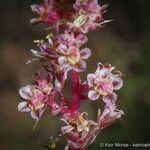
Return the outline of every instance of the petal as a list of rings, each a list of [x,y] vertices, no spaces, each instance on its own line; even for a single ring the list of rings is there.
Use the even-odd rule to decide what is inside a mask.
[[[95,74],[99,74],[99,73],[101,69],[101,68],[100,64],[98,64],[96,69]]]
[[[38,18],[34,18],[30,20],[31,25],[32,24],[36,24],[41,22],[42,20]]]
[[[37,114],[38,113],[33,111],[33,109],[30,113],[32,118],[36,120],[37,122],[39,119],[39,118]]]
[[[89,86],[93,86],[93,84],[94,74],[91,74],[91,73],[87,75],[87,79],[88,83]]]
[[[100,96],[100,94],[98,92],[94,91],[89,91],[88,96],[92,101],[93,99],[93,101],[98,99]]]
[[[40,15],[44,13],[45,11],[45,7],[44,9],[43,5],[39,5],[36,4],[32,5],[31,4],[31,9],[33,13],[36,13]]]
[[[57,90],[57,91],[61,91],[62,87],[61,83],[56,79],[55,82],[55,86]]]
[[[50,45],[53,45],[53,40],[50,38],[48,38],[48,41]]]
[[[80,68],[84,70],[86,69],[86,62],[84,60],[80,60],[79,65]]]
[[[74,66],[72,67],[74,71],[75,70],[77,72],[83,72],[86,68],[86,62],[82,60],[80,60],[79,65],[80,66]]]
[[[54,116],[55,116],[60,113],[61,109],[62,108],[57,107],[59,108],[53,108],[51,112],[51,115]]]
[[[61,80],[66,80],[67,78],[68,73],[71,69],[71,67],[69,67],[65,69],[64,70]]]
[[[18,111],[23,112],[29,112],[30,110],[30,108],[28,106],[26,101],[22,102],[21,101],[18,105]]]
[[[31,110],[30,115],[31,113],[31,117],[37,121],[39,121],[39,120],[43,114],[45,110],[45,107],[43,110],[43,108],[37,111]]]
[[[119,77],[114,75],[113,74],[110,78],[112,82],[114,90],[119,90],[123,85],[123,80]]]
[[[19,88],[19,93],[22,98],[28,100],[30,98],[29,94],[31,91],[32,86],[28,85],[24,87],[23,86],[20,90]]]
[[[117,94],[115,93],[110,94],[105,96],[103,96],[103,100],[106,104],[107,107],[111,107],[114,103],[115,105],[115,103],[117,99]]]
[[[79,34],[79,36],[78,34],[76,38],[77,40],[78,42],[79,40],[79,46],[81,46],[87,42],[88,41],[87,36],[83,34]]]
[[[39,13],[39,5],[33,4],[35,5],[31,5],[31,7],[30,5],[32,12],[37,13]]]
[[[48,55],[47,54],[47,53],[42,52],[31,49],[30,51],[31,51],[33,55],[37,57],[42,58]]]
[[[110,73],[110,70],[107,68],[103,68],[99,71],[99,75],[103,78],[107,78]]]
[[[79,28],[81,32],[85,34],[88,33],[89,29],[90,28],[86,25],[84,25]]]
[[[65,55],[67,54],[67,49],[66,45],[65,45],[61,43],[62,44],[59,44],[58,48],[61,53]]]
[[[58,61],[61,66],[65,68],[66,68],[70,65],[69,64],[66,57],[64,56],[60,56],[62,57],[59,57]]]
[[[83,59],[88,59],[89,58],[91,54],[91,50],[89,48],[86,48],[82,49],[80,53],[82,58]]]
[[[61,130],[63,134],[67,134],[71,132],[74,128],[75,127],[69,126],[63,126],[65,127],[61,127]]]
[[[45,106],[44,108],[40,109],[39,112],[39,118],[41,118],[46,108]]]

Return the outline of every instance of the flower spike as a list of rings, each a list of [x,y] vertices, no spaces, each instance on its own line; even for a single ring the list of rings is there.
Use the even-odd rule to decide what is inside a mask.
[[[93,51],[84,45],[88,42],[88,33],[97,29],[101,29],[105,24],[113,20],[104,20],[104,14],[108,5],[99,6],[98,1],[99,0],[43,0],[43,4],[35,4],[31,6],[31,10],[39,17],[30,20],[31,24],[46,23],[48,27],[45,29],[50,32],[45,39],[38,40],[34,40],[36,48],[30,50],[34,57],[36,57],[26,63],[29,63],[36,60],[41,62],[44,70],[33,74],[33,83],[23,87],[19,91],[22,100],[18,105],[18,111],[23,112],[28,112],[35,121],[35,127],[44,113],[45,110],[50,110],[50,116],[54,117],[59,114],[60,118],[65,124],[65,125],[61,127],[61,133],[58,137],[63,136],[67,139],[67,144],[64,150],[85,150],[96,138],[99,133],[104,129],[109,126],[124,115],[124,112],[117,107],[117,102],[118,96],[116,92],[123,87],[122,73],[118,71],[115,71],[115,68],[109,64],[98,63],[95,73],[89,73],[84,83],[81,79],[81,73],[85,71],[87,67],[87,61]],[[100,99],[104,102],[104,107],[103,109],[99,107],[96,120],[95,121],[88,119],[88,111],[80,112],[80,107],[82,102],[86,102],[89,100],[93,101]],[[49,143],[47,141],[45,146],[48,148],[56,149],[57,145],[58,139],[50,138]],[[68,83],[70,72],[71,72],[71,98],[66,98],[66,86],[70,86]],[[67,9],[69,5],[73,5],[71,9]]]

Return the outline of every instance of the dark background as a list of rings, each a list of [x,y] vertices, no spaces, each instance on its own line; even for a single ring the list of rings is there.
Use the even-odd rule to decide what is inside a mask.
[[[150,94],[149,90],[150,82],[150,20],[150,0],[101,0],[101,4],[110,3],[106,17],[108,19],[114,19],[114,21],[106,25],[106,27],[99,32],[91,33],[89,35],[89,41],[87,45],[89,47],[93,50],[93,54],[88,61],[88,67],[87,72],[95,72],[97,62],[107,63],[108,62],[117,67],[125,75],[124,78],[125,83],[123,88],[119,92],[119,102],[120,107],[125,113],[122,119],[103,131],[97,138],[95,142],[87,150],[111,149],[109,148],[101,148],[99,143],[113,143],[117,142],[124,143],[150,143]],[[31,26],[28,21],[33,17],[29,5],[39,2],[35,0],[6,0],[1,2],[0,7],[0,121],[0,150],[42,150],[41,144],[51,136],[56,136],[60,131],[60,126],[59,117],[53,118],[46,115],[42,118],[40,123],[36,130],[32,133],[33,121],[28,114],[20,113],[17,110],[17,105],[20,101],[20,98],[18,94],[18,88],[30,83],[32,73],[41,68],[40,65],[35,63],[27,65],[25,63],[27,60],[33,58],[29,50],[34,47],[33,40],[44,38],[47,32],[42,30],[41,26]],[[91,103],[82,104],[82,110],[87,109],[89,113],[89,118],[96,115],[95,107],[98,108],[98,103],[91,105]],[[58,149],[62,150],[66,143],[60,138]],[[85,77],[84,72],[82,77]],[[117,148],[111,148],[112,150]]]

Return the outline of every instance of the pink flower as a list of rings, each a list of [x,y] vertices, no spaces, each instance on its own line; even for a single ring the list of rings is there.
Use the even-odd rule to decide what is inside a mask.
[[[99,98],[101,96],[103,96],[103,101],[106,102],[107,105],[109,105],[109,102],[112,101],[116,102],[117,97],[116,93],[112,92],[115,90],[119,90],[123,85],[123,82],[121,78],[120,79],[121,74],[120,73],[116,74],[113,74],[112,71],[115,68],[110,65],[98,65],[96,72],[93,74],[89,74],[87,77],[88,84],[91,89],[93,90],[89,91],[88,96],[91,100],[95,100]]]
[[[60,120],[64,121],[67,125],[61,128],[62,134],[67,138],[68,144],[66,148],[67,149],[85,149],[89,144],[93,142],[96,136],[95,134],[92,134],[92,137],[91,134],[92,130],[95,130],[95,128],[98,128],[98,124],[95,122],[86,118],[85,118],[84,114],[88,115],[85,113],[80,113],[82,114],[78,114],[76,118],[71,119],[67,120],[66,119],[62,119]]]
[[[91,54],[91,53],[90,49],[86,48],[85,48],[80,51],[79,48],[73,46],[69,47],[64,46],[66,45],[61,44],[59,48],[59,49],[63,56],[60,56],[58,60],[59,64],[64,68],[66,68],[70,67],[70,69],[72,69],[78,72],[81,72],[85,70],[86,68],[86,62],[84,60],[88,59]]]
[[[75,13],[74,14],[72,17],[73,18],[73,22],[69,22],[68,25],[69,29],[72,30],[72,29],[78,32],[86,33],[90,31],[94,30],[99,27],[101,27],[102,24],[105,23],[105,22],[103,18],[103,14],[105,10],[107,5],[102,6],[98,5],[98,1],[96,0],[88,0],[90,1],[84,0],[86,1],[77,0],[75,4],[74,5],[74,9]]]
[[[38,57],[38,59],[43,60],[47,60],[45,61],[51,60],[53,63],[61,65],[64,57],[65,56],[63,55],[68,56],[68,61],[67,68],[72,65],[77,65],[77,67],[73,67],[77,70],[77,69],[80,71],[84,70],[86,68],[86,64],[84,60],[88,58],[91,54],[91,51],[87,48],[82,49],[80,53],[79,48],[84,45],[87,41],[87,37],[83,34],[77,34],[77,35],[65,33],[66,34],[62,34],[55,36],[49,37],[51,36],[47,36],[48,42],[40,41],[42,40],[36,40],[37,45],[40,50],[35,50],[31,49],[31,53],[32,52],[34,56]],[[64,63],[60,66],[66,69],[66,67],[64,67]],[[70,62],[70,65],[69,64]]]
[[[115,105],[113,104],[112,103],[111,107],[105,107],[105,108],[102,114],[99,114],[98,119],[99,125],[101,130],[105,128],[115,122],[116,120],[121,118],[124,113],[122,110],[117,109]]]
[[[86,64],[85,60],[89,58],[91,54],[91,50],[87,48],[85,48],[80,51],[80,47],[87,42],[87,38],[86,36],[82,34],[78,34],[77,36],[74,36],[74,34],[64,34],[59,37],[59,43],[57,48],[60,56],[58,59],[59,64],[64,68],[69,68],[74,70],[78,72],[80,72],[86,69]]]
[[[33,76],[33,77],[35,84],[38,88],[39,89],[44,93],[46,94],[50,94],[54,86],[52,82],[53,80],[53,75],[51,73],[47,72],[48,73],[41,72],[39,73],[35,73]]]
[[[34,24],[41,22],[44,22],[49,24],[52,25],[56,24],[59,21],[60,15],[57,9],[56,10],[55,2],[52,0],[44,0],[43,4],[37,5],[32,5],[31,8],[33,12],[39,15],[39,18],[35,18],[30,21],[33,25]]]
[[[63,44],[67,46],[68,47],[72,46],[79,47],[83,46],[87,41],[88,40],[86,35],[84,34],[80,34],[68,33],[66,29],[65,32],[65,34],[61,34],[58,36],[55,37],[57,38],[54,38],[56,45],[58,44],[59,47],[59,44]]]
[[[20,89],[19,92],[20,96],[24,99],[26,100],[24,101],[19,103],[18,108],[19,111],[24,112],[30,112],[32,118],[36,120],[37,121],[39,120],[43,113],[46,108],[46,106],[45,102],[47,101],[47,97],[52,91],[54,87],[52,82],[53,78],[51,73],[46,73],[40,72],[42,73],[37,73],[33,75],[34,83],[33,85],[28,85]]]
[[[27,85],[27,86],[20,89],[19,92],[20,96],[27,101],[20,102],[18,105],[18,110],[21,112],[30,112],[32,118],[36,120],[37,121],[39,120],[43,113],[45,109],[44,98],[44,94],[33,86]]]

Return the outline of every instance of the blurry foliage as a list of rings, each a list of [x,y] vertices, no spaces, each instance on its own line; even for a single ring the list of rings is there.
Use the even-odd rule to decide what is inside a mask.
[[[93,54],[89,60],[87,72],[93,72],[96,68],[96,62],[100,61],[103,63],[108,62],[116,66],[124,75],[125,84],[124,87],[119,94],[119,103],[125,114],[122,120],[103,131],[92,145],[88,148],[89,150],[96,149],[106,149],[104,148],[100,148],[99,143],[113,143],[117,142],[126,143],[145,143],[150,141],[150,121],[149,117],[150,113],[150,99],[149,101],[150,93],[150,43],[150,21],[149,17],[150,11],[149,7],[150,5],[150,0],[101,0],[101,3],[108,3],[110,4],[106,18],[115,20],[111,23],[107,24],[105,28],[101,32],[97,32],[89,34],[89,41],[88,46],[93,50]],[[0,9],[1,20],[0,23],[0,53],[1,51],[0,60],[0,95],[1,99],[0,104],[0,116],[1,120],[0,129],[1,136],[0,137],[0,150],[36,150],[42,150],[42,142],[50,136],[57,136],[60,132],[60,128],[61,124],[58,124],[59,117],[57,118],[48,117],[49,111],[42,119],[34,133],[32,131],[33,123],[28,114],[24,114],[18,113],[16,107],[19,101],[19,97],[17,92],[18,88],[29,83],[30,83],[32,73],[40,69],[40,64],[34,65],[36,64],[25,65],[25,61],[33,57],[28,50],[34,46],[32,42],[34,39],[43,38],[47,32],[43,32],[41,25],[33,27],[29,24],[29,20],[33,17],[29,5],[34,3],[37,1],[29,0],[6,0],[1,2]],[[93,117],[96,112],[94,105],[97,109],[101,102],[96,102],[92,107],[90,102],[82,105],[82,110],[89,109],[89,117]],[[61,138],[57,145],[60,150],[65,146],[65,141]],[[84,73],[82,77],[86,77]]]

